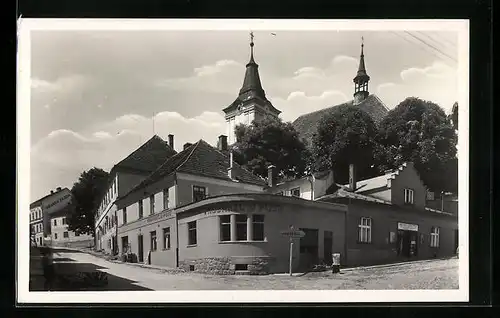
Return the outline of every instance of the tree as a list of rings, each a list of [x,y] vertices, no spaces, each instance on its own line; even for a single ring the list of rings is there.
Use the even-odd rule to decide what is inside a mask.
[[[457,136],[450,119],[438,105],[429,101],[425,101],[414,97],[406,99],[392,110],[388,114],[381,122],[377,139],[380,144],[376,152],[378,170],[393,169],[407,161],[412,161],[426,186],[431,190],[436,192],[445,191],[453,191],[456,187],[458,171],[454,174],[456,163],[456,151]]]
[[[265,178],[268,176],[268,166],[272,165],[276,166],[276,170],[280,179],[302,177],[308,170],[309,154],[303,142],[290,122],[284,122],[278,118],[270,118],[268,117],[258,121],[253,121],[251,125],[239,125],[235,127],[236,142],[233,147],[235,156],[235,161],[247,168],[255,174]]]
[[[313,138],[313,167],[315,171],[319,171],[329,169],[333,170],[336,182],[344,183],[348,182],[349,172],[348,166],[353,163],[356,167],[357,178],[368,178],[378,171],[373,167],[374,159],[374,152],[376,148],[376,144],[375,140],[377,132],[377,128],[373,120],[367,113],[355,106],[349,105],[341,105],[334,108],[334,111],[322,118],[318,125],[317,131]]]
[[[79,234],[88,234],[95,235],[95,230],[94,225],[96,212],[99,206],[101,197],[106,192],[109,175],[106,171],[95,167],[87,171],[82,172],[78,180],[73,186],[71,190],[73,197],[73,213],[70,213],[67,219],[69,230]]]

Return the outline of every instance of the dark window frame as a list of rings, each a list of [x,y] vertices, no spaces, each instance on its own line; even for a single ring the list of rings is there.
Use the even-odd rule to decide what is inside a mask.
[[[152,251],[156,251],[157,249],[157,234],[155,229],[154,231],[150,231],[150,250]]]
[[[252,215],[252,232],[253,234],[252,241],[265,241],[265,215],[261,214],[256,214]],[[256,236],[256,233],[261,233],[261,238]],[[256,216],[258,218],[262,217],[262,219],[260,220],[256,220]],[[260,229],[258,228],[261,227]]]
[[[163,250],[170,250],[171,248],[171,236],[170,227],[167,227],[162,229],[163,237]]]
[[[196,220],[187,223],[188,235],[188,246],[192,246],[197,245],[197,222]]]
[[[207,187],[203,186],[193,185],[192,188],[192,201],[194,202],[198,202],[203,200],[206,199],[207,195]]]
[[[227,242],[231,241],[231,216],[229,215],[223,215],[219,216],[219,240],[222,242]],[[227,237],[224,236],[226,230],[227,234]]]

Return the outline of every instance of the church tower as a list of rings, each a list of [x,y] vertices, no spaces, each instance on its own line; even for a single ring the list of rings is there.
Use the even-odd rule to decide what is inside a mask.
[[[360,60],[358,69],[356,77],[353,80],[355,85],[354,100],[354,105],[360,104],[364,99],[369,96],[368,87],[368,83],[370,79],[366,72],[364,57],[364,42],[362,37],[361,51]]]
[[[227,125],[228,145],[235,143],[235,127],[240,124],[250,125],[255,120],[259,120],[268,116],[278,117],[281,112],[272,105],[270,101],[266,98],[265,91],[263,90],[258,70],[258,65],[254,59],[254,50],[253,32],[250,33],[250,59],[246,66],[246,70],[244,80],[238,96],[234,102],[223,110]]]

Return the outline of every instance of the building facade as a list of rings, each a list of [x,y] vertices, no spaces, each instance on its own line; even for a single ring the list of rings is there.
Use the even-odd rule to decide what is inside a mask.
[[[92,235],[86,234],[76,234],[75,232],[68,229],[67,219],[70,213],[74,210],[70,207],[69,208],[61,210],[50,215],[51,233],[51,242],[52,246],[67,247],[72,247],[89,248],[94,246],[94,239]]]
[[[350,184],[341,186],[334,193],[323,196],[319,201],[342,203],[347,205],[346,222],[346,240],[344,264],[349,265],[370,265],[401,260],[422,259],[451,256],[455,254],[458,246],[458,221],[457,214],[452,212],[433,209],[426,206],[427,189],[422,182],[412,163],[406,163],[400,167],[381,176],[356,182],[355,169],[351,169]]]
[[[44,233],[43,220],[43,211],[41,203],[30,205],[30,217],[31,239],[31,245],[42,246],[43,244]]]
[[[174,145],[174,136],[170,134],[168,143],[164,141],[159,137],[155,135],[149,140],[113,167],[110,172],[107,190],[103,195],[95,217],[95,233],[96,249],[109,254],[115,254],[118,252],[117,229],[117,208],[115,202],[117,198],[124,195],[135,186],[143,180],[168,158],[175,154]]]

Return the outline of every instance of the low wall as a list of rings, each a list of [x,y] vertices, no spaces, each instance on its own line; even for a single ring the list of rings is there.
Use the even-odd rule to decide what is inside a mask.
[[[179,267],[186,272],[192,271],[202,273],[224,275],[244,274],[251,275],[265,275],[271,273],[273,258],[265,257],[247,257],[243,258],[239,257],[208,257],[210,258],[191,259],[187,259],[180,262]],[[237,269],[237,265],[246,265],[246,269],[240,270]]]

